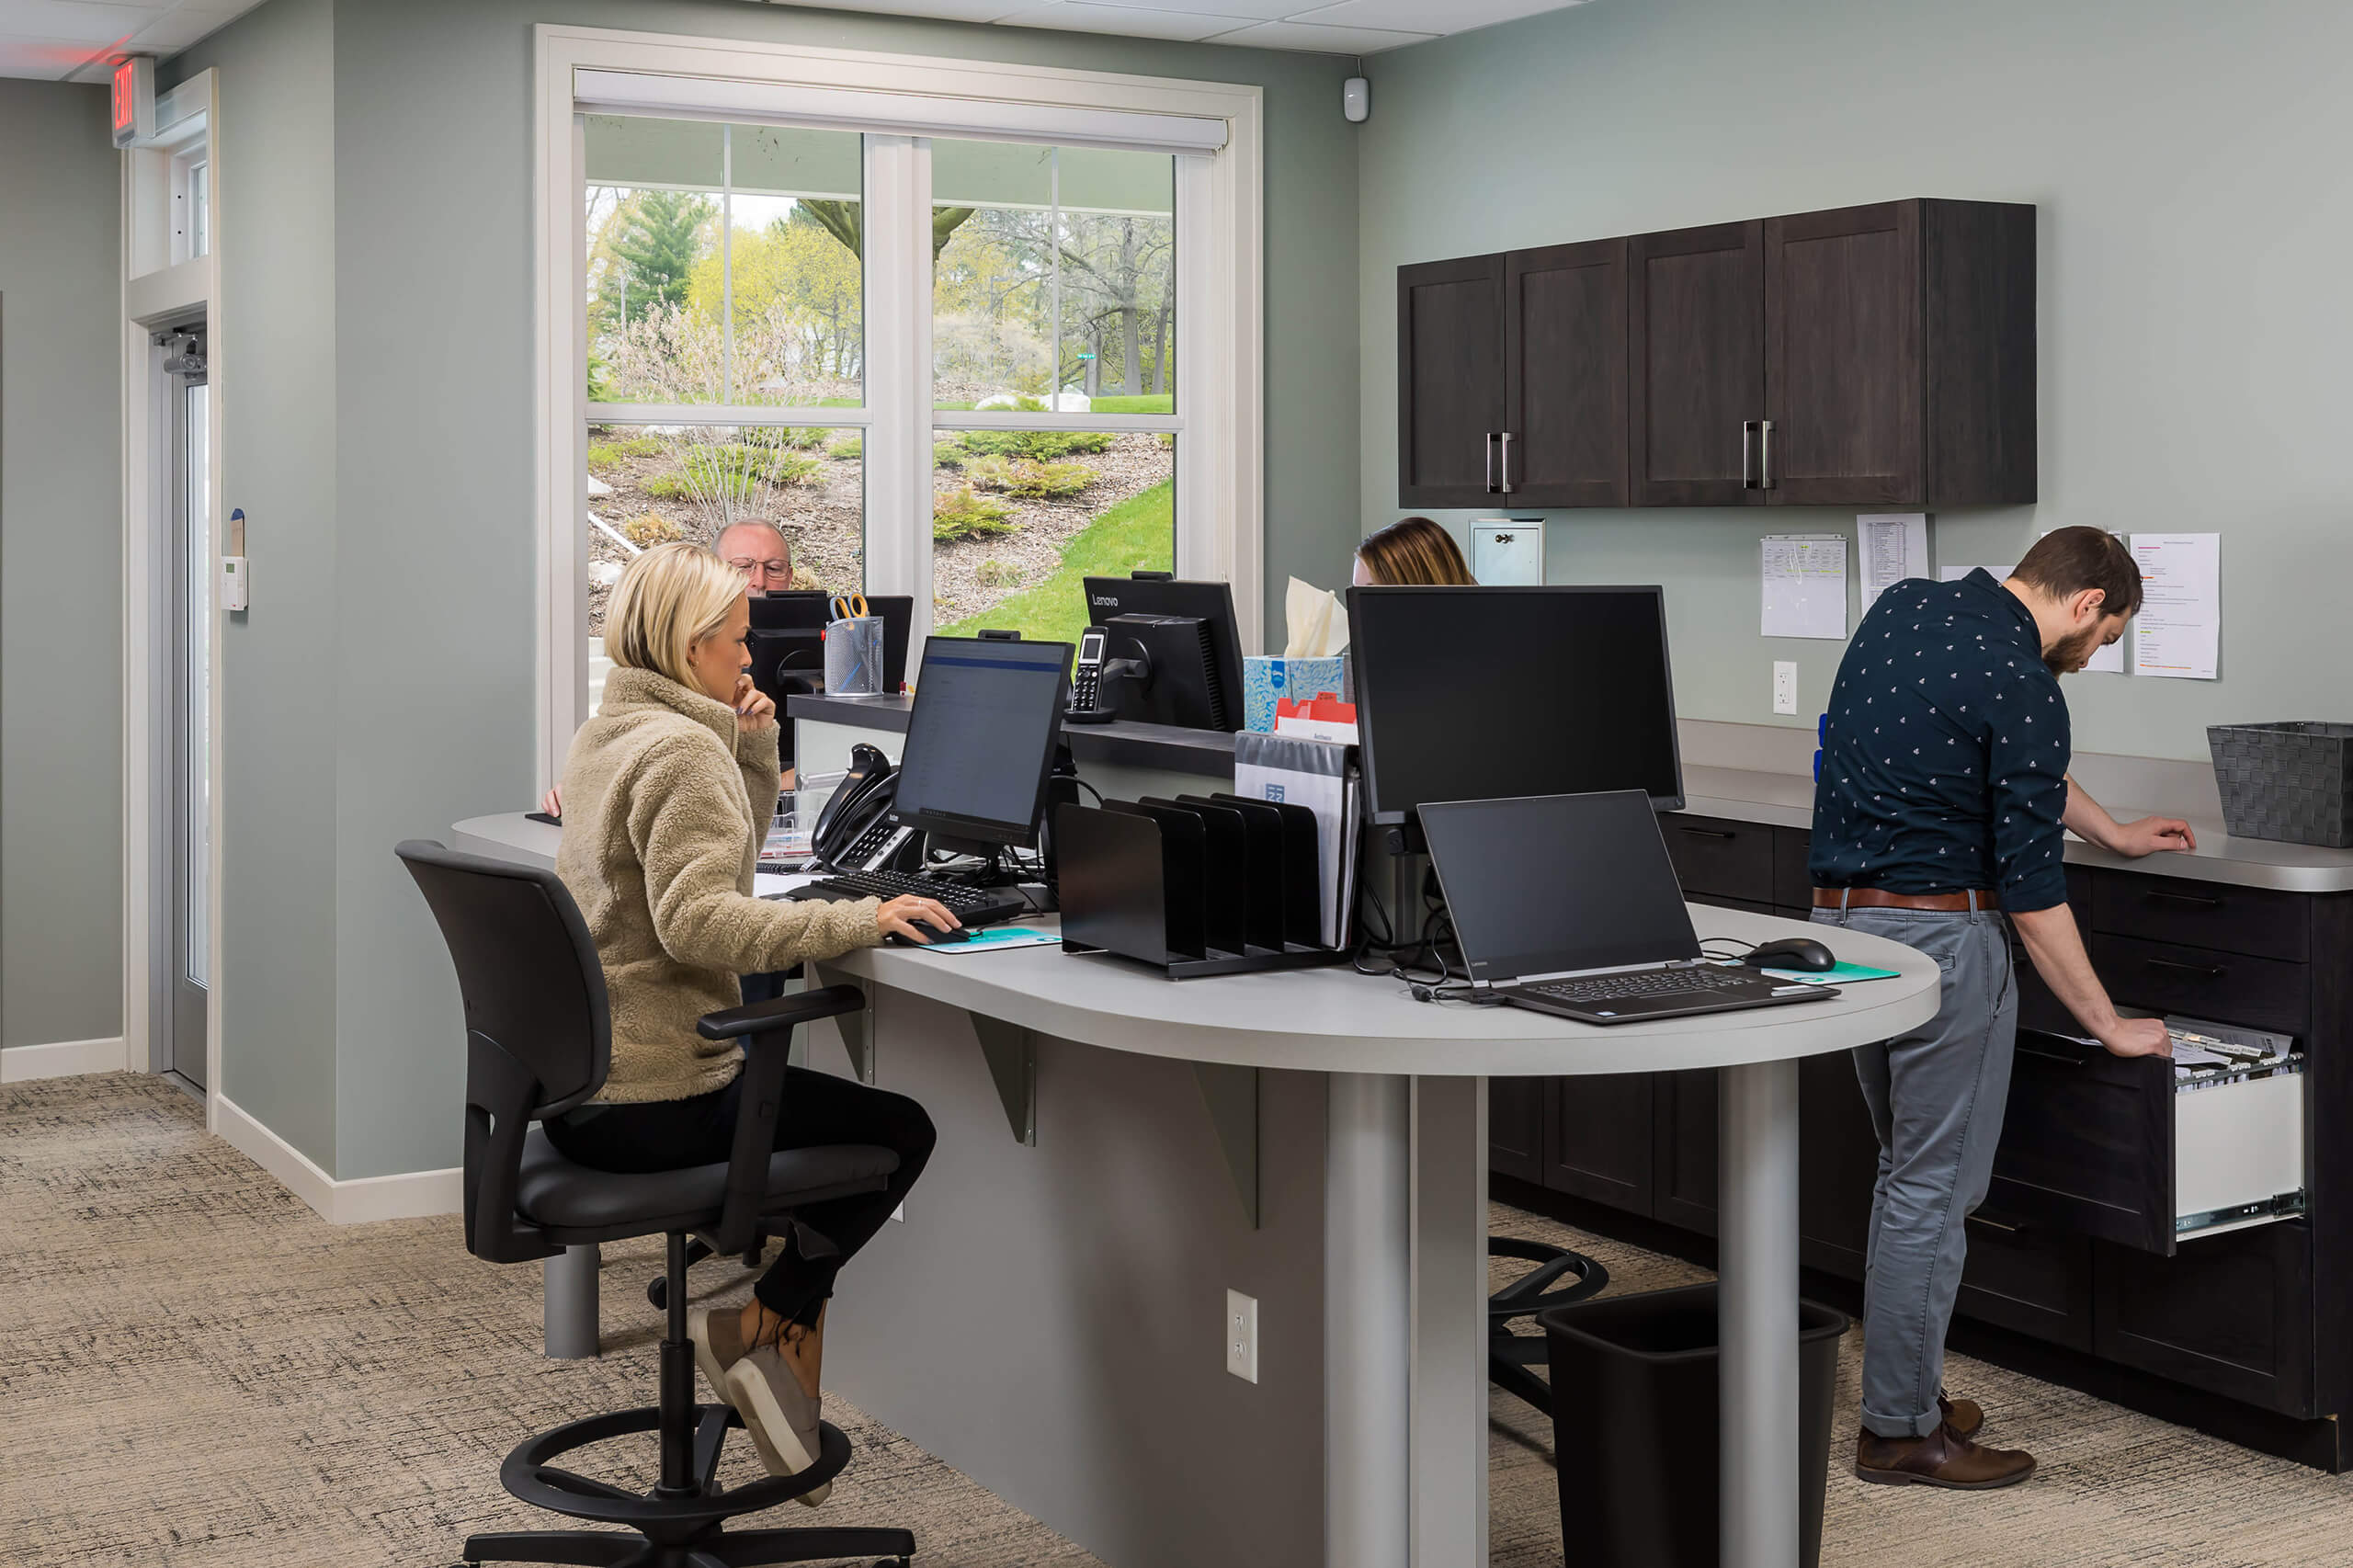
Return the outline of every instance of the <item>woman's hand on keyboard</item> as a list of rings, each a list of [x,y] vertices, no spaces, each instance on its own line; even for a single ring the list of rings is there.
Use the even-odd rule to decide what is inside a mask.
[[[876,914],[878,927],[886,936],[897,934],[915,942],[927,945],[935,934],[958,927],[961,922],[941,903],[932,899],[915,895],[904,895],[883,903]]]

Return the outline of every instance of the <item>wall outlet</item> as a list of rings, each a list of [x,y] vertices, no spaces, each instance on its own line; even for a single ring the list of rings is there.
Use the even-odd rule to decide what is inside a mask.
[[[1226,1294],[1224,1326],[1227,1372],[1255,1384],[1258,1381],[1258,1303],[1255,1298],[1229,1290]]]
[[[1773,713],[1795,715],[1797,711],[1797,665],[1790,661],[1776,661],[1773,666]]]

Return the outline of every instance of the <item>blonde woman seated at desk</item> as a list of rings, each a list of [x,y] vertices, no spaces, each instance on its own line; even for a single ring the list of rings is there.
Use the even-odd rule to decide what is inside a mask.
[[[545,1124],[548,1138],[565,1157],[597,1169],[644,1173],[727,1161],[740,1094],[741,1048],[698,1035],[699,1017],[741,1004],[740,977],[878,945],[892,932],[917,940],[959,924],[940,903],[918,897],[838,903],[767,902],[752,896],[755,863],[780,778],[775,705],[746,676],[748,608],[744,577],[699,547],[672,543],[632,561],[608,604],[607,645],[614,663],[598,714],[576,733],[563,775],[566,811],[555,869],[585,915],[605,974],[612,1019],[611,1071],[598,1098]],[[790,1068],[775,1147],[858,1142],[893,1149],[900,1163],[885,1191],[812,1205],[796,1215],[779,1256],[743,1309],[697,1312],[689,1326],[704,1374],[743,1416],[769,1471],[788,1475],[816,1458],[824,1312],[837,1269],[878,1232],[920,1176],[936,1141],[931,1120],[915,1102],[830,1074]]]

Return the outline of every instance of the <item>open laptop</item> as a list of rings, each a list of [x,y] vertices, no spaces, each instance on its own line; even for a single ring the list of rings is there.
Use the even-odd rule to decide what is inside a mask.
[[[1827,987],[1776,982],[1752,970],[1707,963],[1700,948],[1651,804],[1644,792],[1631,790],[1421,805],[1418,813],[1473,990],[1518,1006],[1599,1024],[1814,1001],[1837,993]]]

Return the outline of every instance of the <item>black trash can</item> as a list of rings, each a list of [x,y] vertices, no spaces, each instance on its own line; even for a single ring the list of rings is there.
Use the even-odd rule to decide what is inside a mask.
[[[1563,1543],[1568,1561],[1628,1568],[1715,1568],[1720,1560],[1719,1356],[1716,1285],[1706,1284],[1582,1301],[1547,1312],[1538,1319],[1548,1338]],[[1814,1301],[1800,1301],[1801,1560],[1805,1568],[1818,1568],[1839,1340],[1850,1324],[1846,1314]]]

